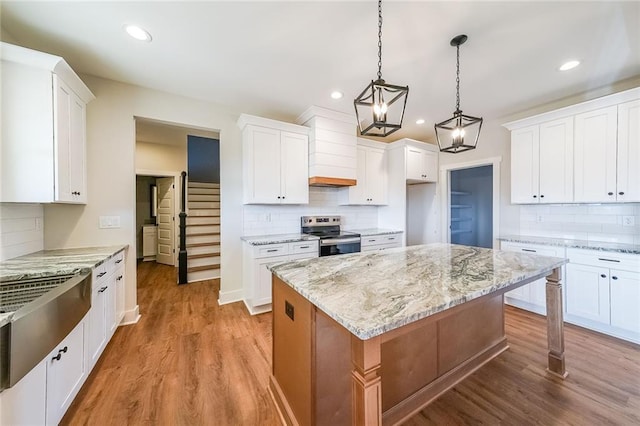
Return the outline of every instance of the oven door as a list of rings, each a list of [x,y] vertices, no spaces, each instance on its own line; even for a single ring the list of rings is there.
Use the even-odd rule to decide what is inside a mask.
[[[320,240],[320,257],[343,254],[361,252],[361,240],[358,236],[353,238],[329,238]]]

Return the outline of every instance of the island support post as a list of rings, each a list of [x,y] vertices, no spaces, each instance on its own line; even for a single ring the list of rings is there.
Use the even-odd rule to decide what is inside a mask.
[[[548,353],[548,372],[563,379],[567,377],[568,374],[565,368],[564,349],[563,309],[562,302],[561,268],[555,268],[550,275],[547,276],[546,289],[547,323]]]

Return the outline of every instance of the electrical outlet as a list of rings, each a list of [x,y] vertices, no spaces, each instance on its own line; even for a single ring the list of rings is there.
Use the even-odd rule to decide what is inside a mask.
[[[635,217],[633,216],[623,216],[623,227],[631,227],[635,226]]]

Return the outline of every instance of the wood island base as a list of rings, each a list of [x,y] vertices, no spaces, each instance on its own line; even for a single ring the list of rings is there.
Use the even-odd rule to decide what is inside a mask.
[[[367,340],[361,340],[321,311],[274,275],[273,282],[273,361],[270,392],[284,423],[288,425],[393,425],[404,421],[508,348],[504,327],[504,306],[502,293],[489,295],[460,305]]]

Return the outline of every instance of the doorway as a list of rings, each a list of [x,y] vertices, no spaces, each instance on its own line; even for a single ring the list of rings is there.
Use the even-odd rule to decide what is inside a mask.
[[[176,237],[175,232],[175,176],[168,176],[162,173],[136,174],[136,238],[137,244],[136,251],[138,259],[144,261],[153,261],[172,266],[176,265],[175,250]]]
[[[440,180],[442,184],[441,203],[443,207],[442,224],[442,240],[448,243],[490,248],[498,247],[500,180],[500,156],[488,159],[465,163],[443,165],[440,170]]]

